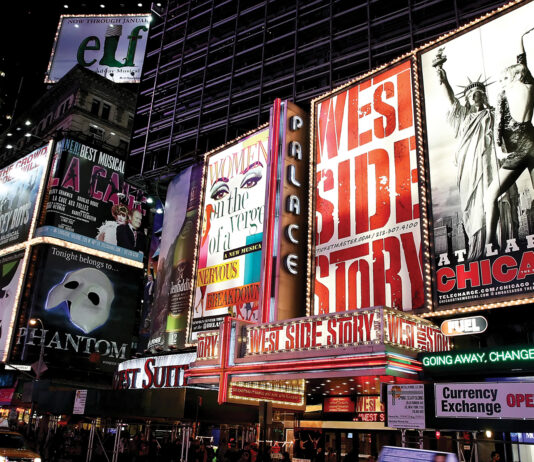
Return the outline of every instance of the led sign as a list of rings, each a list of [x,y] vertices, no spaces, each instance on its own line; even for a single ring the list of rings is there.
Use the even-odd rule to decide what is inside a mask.
[[[456,371],[463,366],[472,372],[474,366],[481,365],[485,370],[490,369],[494,370],[501,368],[507,369],[519,367],[524,368],[534,368],[534,347],[530,346],[516,346],[514,347],[506,347],[465,351],[421,354],[420,359],[426,371],[436,371],[443,372],[452,370],[452,367]]]

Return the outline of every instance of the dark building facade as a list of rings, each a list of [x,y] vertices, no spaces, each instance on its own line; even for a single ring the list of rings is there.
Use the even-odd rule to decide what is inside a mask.
[[[269,110],[275,98],[284,98],[306,107],[312,99],[449,31],[504,4],[503,0],[481,0],[466,2],[454,0],[404,0],[392,2],[384,0],[348,1],[272,1],[170,1],[159,9],[151,28],[138,100],[127,175],[132,179],[163,178],[169,172],[178,170],[180,165],[268,121]]]

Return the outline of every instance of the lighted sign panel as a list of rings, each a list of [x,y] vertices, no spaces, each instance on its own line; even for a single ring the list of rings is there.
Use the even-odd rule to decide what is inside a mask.
[[[262,354],[273,354],[311,349],[329,349],[363,345],[387,343],[415,350],[428,351],[440,351],[450,349],[450,341],[435,325],[397,311],[383,308],[373,308],[341,313],[303,318],[282,322],[246,327],[247,335],[247,355]]]
[[[530,346],[517,345],[495,348],[481,348],[474,350],[468,350],[454,351],[443,353],[424,353],[420,354],[419,358],[423,365],[424,370],[426,374],[433,375],[456,373],[472,374],[475,373],[486,373],[488,370],[506,372],[524,372],[534,370],[534,347]]]
[[[531,19],[534,14],[534,3],[528,3],[449,40],[440,42],[433,48],[421,54],[421,65],[423,81],[425,130],[431,191],[432,238],[435,306],[439,309],[490,303],[512,298],[516,300],[531,295],[534,263],[533,188],[528,169],[534,137],[531,121],[533,106],[532,78],[521,53],[522,43],[527,56],[534,54],[534,36]]]
[[[10,337],[11,327],[15,317],[17,308],[16,303],[21,278],[23,278],[22,269],[23,265],[24,251],[21,251],[14,254],[6,255],[0,257],[0,357],[4,357],[9,347],[8,340]]]
[[[276,100],[271,113],[270,125],[273,129],[270,135],[267,191],[264,229],[262,246],[264,250],[262,257],[262,285],[261,302],[263,322],[301,317],[305,312],[309,265],[309,260],[306,253],[308,249],[309,187],[309,119],[306,113],[295,105],[287,101]]]
[[[487,320],[482,316],[475,316],[473,317],[457,318],[444,321],[441,325],[441,329],[444,334],[448,336],[455,336],[479,334],[486,331],[488,324]]]
[[[420,258],[421,240],[414,118],[412,95],[412,70],[410,61],[405,61],[331,96],[315,103],[316,183],[316,270],[314,315],[384,305],[406,311],[422,307],[424,303],[423,278]]]
[[[305,410],[305,392],[304,381],[300,380],[295,386],[286,386],[276,382],[231,382],[228,391],[228,398],[225,402],[258,405],[261,401],[271,402],[274,408],[298,410]]]
[[[423,384],[405,384],[391,385],[387,384],[387,426],[395,428],[416,429],[425,429],[425,396]]]
[[[384,410],[384,406],[380,400],[380,396],[374,396],[362,395],[357,397],[356,406],[356,412],[362,413],[366,413],[383,412]]]
[[[437,418],[448,418],[459,419],[463,418],[492,419],[534,419],[534,396],[532,383],[441,383],[434,385],[435,395],[435,414]]]
[[[206,317],[223,316],[231,313],[238,319],[260,321],[259,300],[265,194],[267,175],[268,144],[269,130],[264,129],[239,140],[234,144],[207,156],[206,165],[203,210],[203,222],[198,255],[198,265],[194,301],[192,309],[192,340],[196,339],[197,333],[201,331]],[[210,331],[219,327],[211,325]]]
[[[150,318],[150,335],[148,346],[151,349],[183,348],[185,344],[187,324],[192,294],[194,251],[198,228],[198,206],[200,199],[200,185],[202,174],[202,166],[197,166],[185,168],[170,182],[167,193],[165,207],[165,215],[162,231],[158,264],[158,275]]]
[[[34,260],[36,264],[33,280],[28,282],[31,290],[26,291],[22,304],[24,309],[19,319],[16,337],[11,355],[11,361],[20,362],[35,361],[44,336],[47,364],[51,367],[63,367],[68,364],[70,368],[90,370],[113,371],[117,364],[129,357],[137,307],[140,296],[139,290],[142,279],[142,270],[61,247],[44,245],[34,248]],[[43,322],[44,332],[40,325],[33,327],[26,323],[30,317],[40,318]]]
[[[131,186],[124,181],[124,160],[97,148],[66,137],[57,143],[53,166],[53,172],[50,180],[45,225],[37,230],[37,235],[55,237],[99,250],[137,260],[142,260],[142,253],[147,249],[146,222],[144,216],[147,210],[141,207],[146,200],[142,191]]]
[[[114,378],[114,389],[144,389],[177,388],[183,386],[183,372],[185,367],[195,360],[195,353],[178,354],[136,359],[123,362],[119,365]]]
[[[330,397],[324,399],[323,412],[330,412],[335,413],[339,412],[344,413],[355,413],[355,404],[353,400],[349,397]]]
[[[138,83],[140,79],[151,16],[146,14],[138,15],[62,15],[58,27],[51,57],[48,67],[45,83],[55,83],[76,65],[81,65],[117,83]]]
[[[44,146],[32,152],[6,167],[0,170],[0,249],[23,242],[29,238],[30,229],[38,200],[38,195],[44,173],[47,167],[49,156],[49,146]]]

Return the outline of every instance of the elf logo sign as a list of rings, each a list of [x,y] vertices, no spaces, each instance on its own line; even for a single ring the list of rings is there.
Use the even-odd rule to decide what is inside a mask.
[[[80,65],[116,82],[123,83],[133,83],[139,81],[143,62],[151,16],[144,14],[140,15],[65,15],[61,16],[54,46],[45,81],[47,83],[55,83],[76,65]]]
[[[459,318],[447,320],[442,323],[441,328],[442,333],[447,336],[456,336],[482,333],[486,331],[488,324],[486,319],[481,316],[473,316],[475,317]]]

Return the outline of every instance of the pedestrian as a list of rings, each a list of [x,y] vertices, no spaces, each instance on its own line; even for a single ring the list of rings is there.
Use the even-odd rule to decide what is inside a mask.
[[[500,458],[500,454],[496,451],[492,451],[491,456],[490,462],[499,462],[501,457]]]

